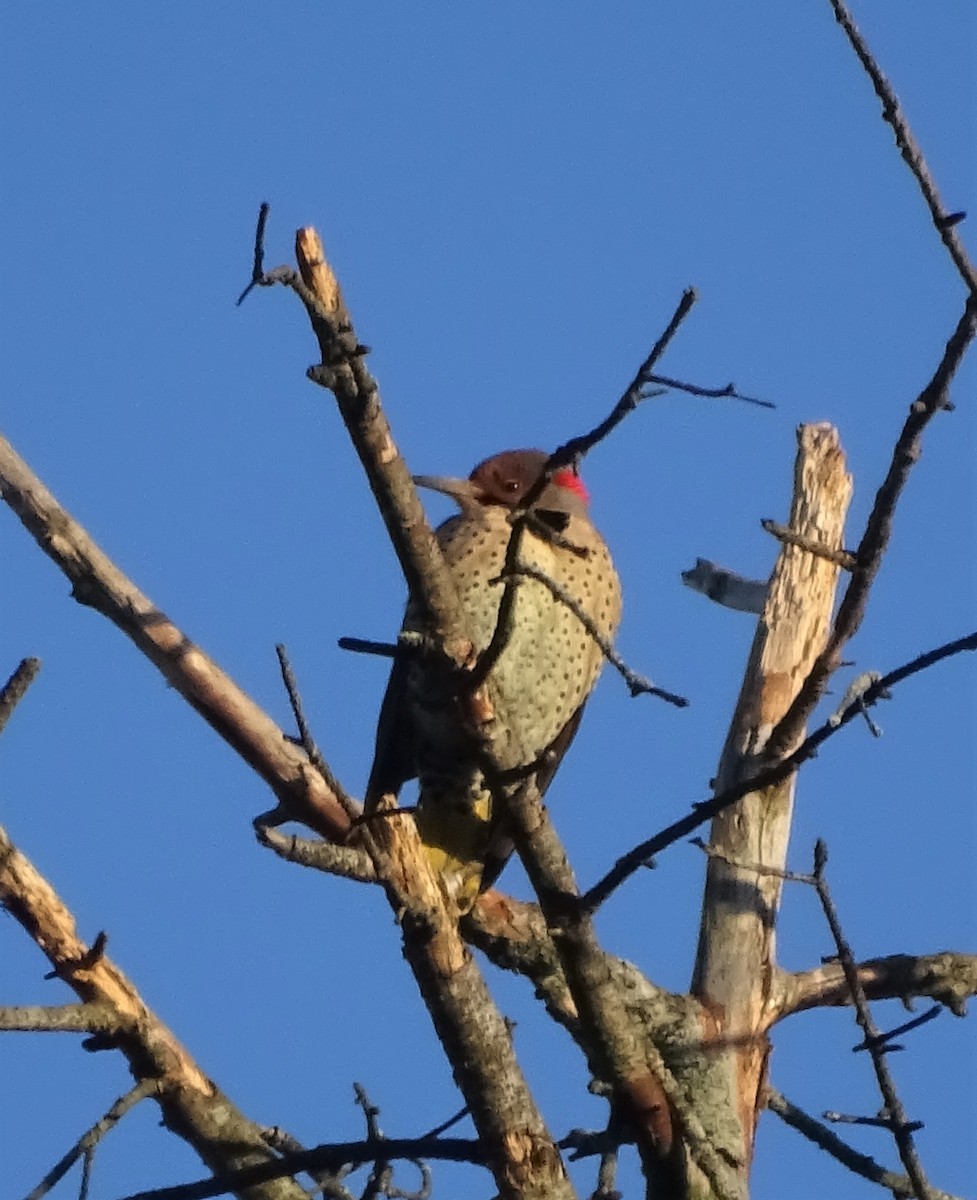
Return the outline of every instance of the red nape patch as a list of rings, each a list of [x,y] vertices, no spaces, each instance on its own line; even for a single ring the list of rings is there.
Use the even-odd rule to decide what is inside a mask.
[[[552,481],[556,486],[568,489],[576,494],[585,502],[589,502],[589,494],[579,475],[568,469],[562,469],[555,473]]]

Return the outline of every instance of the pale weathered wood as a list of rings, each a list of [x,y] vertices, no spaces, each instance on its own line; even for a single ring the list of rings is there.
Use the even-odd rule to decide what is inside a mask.
[[[0,904],[27,931],[60,976],[84,1002],[99,1006],[115,1015],[114,1041],[127,1059],[136,1080],[158,1082],[154,1093],[168,1127],[179,1132],[216,1174],[271,1164],[276,1156],[267,1145],[260,1127],[242,1114],[201,1069],[168,1028],[145,1003],[134,985],[97,945],[91,948],[79,937],[74,916],[48,882],[11,842],[0,826]],[[252,1186],[247,1195],[255,1200],[300,1200],[306,1193],[292,1178],[279,1178]]]
[[[767,1055],[768,1002],[775,973],[775,925],[782,884],[776,876],[763,876],[741,864],[757,864],[778,870],[785,868],[794,792],[794,777],[780,786],[749,795],[714,819],[710,840],[715,853],[709,859],[692,992],[716,1015],[719,1041],[726,1046],[732,1103],[740,1119],[745,1163],[751,1158],[757,1113],[761,1107]],[[772,575],[764,613],[760,619],[744,681],[717,773],[716,789],[726,789],[765,766],[764,747],[771,732],[794,699],[828,635],[839,569],[835,562],[794,545],[784,544]],[[836,551],[842,546],[843,524],[853,489],[835,428],[821,423],[799,428],[790,529],[806,543]]]
[[[60,503],[6,440],[0,436],[0,494],[40,546],[72,582],[74,598],[102,613],[126,634],[183,697],[272,788],[292,816],[329,838],[343,841],[351,823],[339,799],[301,748],[294,745],[272,719],[129,579]]]

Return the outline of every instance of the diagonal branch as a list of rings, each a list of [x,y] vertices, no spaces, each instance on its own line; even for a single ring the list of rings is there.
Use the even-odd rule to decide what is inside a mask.
[[[615,429],[649,394],[646,389],[654,366],[663,354],[697,299],[694,289],[688,287],[683,294],[666,328],[607,417],[586,434],[571,438],[552,454],[540,475],[511,516],[511,532],[506,551],[502,573],[504,585],[494,632],[488,644],[479,656],[471,675],[471,685],[474,689],[485,683],[511,636],[515,614],[515,604],[519,582],[517,569],[520,565],[520,554],[523,536],[533,521],[533,507],[557,471],[570,466],[576,467],[584,456]]]
[[[310,1173],[321,1171],[336,1171],[347,1166],[355,1167],[374,1162],[382,1157],[389,1160],[415,1160],[422,1159],[485,1165],[484,1149],[477,1139],[428,1137],[420,1138],[384,1138],[342,1143],[333,1143],[285,1152],[282,1158],[263,1165],[226,1173],[220,1176],[190,1183],[152,1189],[127,1196],[122,1200],[209,1200],[232,1191],[240,1192],[247,1188],[273,1180],[284,1174]]]
[[[561,446],[552,456],[544,474],[544,480],[535,496],[525,498],[527,507],[540,495],[546,482],[556,470],[576,464],[595,446],[604,439],[638,406],[653,375],[653,370],[699,297],[693,287],[685,290],[667,326],[608,416],[586,434],[572,438]]]
[[[285,266],[261,277],[263,257],[259,226],[254,271],[260,282],[285,284],[299,296],[305,307],[320,348],[321,363],[309,369],[309,378],[333,392],[338,408],[366,474],[410,592],[425,611],[448,653],[460,663],[467,657],[454,583],[447,571],[409,471],[395,443],[391,429],[381,405],[378,386],[364,362],[368,349],[357,340],[337,279],[328,262],[318,233],[310,226],[296,231],[295,249],[300,275]]]
[[[939,195],[938,189],[921,150],[903,113],[897,97],[856,26],[844,0],[829,0],[837,21],[844,31],[863,68],[866,72],[881,103],[883,118],[892,128],[897,148],[918,184],[931,215],[933,223],[970,293],[977,294],[977,272],[956,229],[956,221],[962,214],[948,213]]]
[[[0,902],[46,955],[58,976],[76,992],[84,1006],[110,1007],[117,1015],[118,1026],[112,1041],[125,1056],[137,1082],[144,1082],[156,1095],[166,1125],[191,1145],[207,1166],[216,1171],[226,1171],[267,1162],[272,1156],[257,1125],[247,1119],[218,1088],[142,999],[132,982],[104,953],[96,953],[79,938],[73,915],[47,882],[0,828]],[[254,1191],[254,1200],[299,1200],[304,1194],[293,1181],[282,1179]]]
[[[881,1032],[876,1025],[848,942],[844,934],[824,873],[827,860],[827,848],[820,839],[814,851],[814,884],[836,947],[839,962],[852,998],[858,1024],[864,1035],[884,1104],[884,1115],[917,1200],[934,1200],[933,1193],[924,1174],[912,1134],[912,1128],[889,1069]]]
[[[501,1196],[559,1200],[574,1195],[562,1159],[540,1113],[516,1057],[507,1024],[491,996],[478,965],[461,940],[456,915],[447,910],[446,899],[433,874],[412,818],[398,811],[393,797],[382,797],[373,820],[359,828],[389,901],[400,919],[405,953],[476,1125]],[[460,666],[469,660],[471,648],[454,585],[420,505],[411,477],[396,447],[339,288],[315,230],[300,229],[295,242],[302,287],[295,287],[284,271],[272,275],[289,284],[303,299],[320,347],[322,362],[309,376],[333,391],[341,414],[366,471],[413,597],[426,608],[434,638]]]
[[[39,1200],[50,1192],[80,1158],[90,1159],[97,1145],[119,1122],[124,1116],[143,1100],[158,1093],[160,1085],[157,1080],[147,1078],[142,1080],[115,1102],[98,1122],[88,1129],[30,1193],[25,1200]]]
[[[341,840],[351,824],[340,803],[300,749],[289,742],[284,733],[254,701],[129,580],[58,501],[4,439],[0,437],[0,493],[44,551],[72,582],[74,599],[99,611],[123,632],[216,732],[266,781],[292,816],[329,838]]]
[[[576,884],[562,846],[534,784],[526,784],[507,800],[512,835],[532,884],[561,963],[569,995],[579,1020],[577,1039],[601,1077],[609,1081],[622,1118],[634,1133],[647,1180],[655,1195],[670,1199],[685,1196],[689,1159],[707,1181],[715,1200],[738,1200],[745,1194],[740,1162],[718,1151],[715,1138],[704,1128],[692,1097],[668,1066],[629,1002],[630,989],[620,986],[613,959],[600,947],[591,914],[579,901]]]
[[[836,1135],[831,1129],[796,1106],[774,1088],[768,1088],[766,1106],[789,1125],[854,1173],[884,1188],[899,1200],[911,1200],[915,1195],[913,1184],[907,1176],[900,1176],[883,1167],[870,1157],[857,1151]],[[930,1189],[931,1200],[964,1200],[946,1192]]]
[[[617,652],[610,640],[603,636],[596,624],[571,594],[543,571],[528,563],[518,563],[506,569],[500,579],[504,582],[525,578],[533,579],[547,587],[556,599],[571,611],[601,650],[606,660],[617,670],[627,685],[632,697],[644,694],[653,695],[676,707],[685,707],[689,704],[686,698],[662,689],[630,668]]]
[[[0,691],[0,731],[1,733],[14,710],[39,672],[41,664],[37,658],[24,658]]]
[[[775,787],[787,779],[805,762],[814,757],[825,742],[854,720],[898,683],[936,664],[960,653],[977,651],[977,631],[922,654],[879,678],[840,712],[834,713],[816,729],[788,756],[717,791],[711,799],[696,803],[692,811],[622,855],[613,866],[582,898],[583,905],[593,912],[636,872],[643,868],[656,855],[677,842],[751,793]],[[755,871],[759,863],[724,852],[715,856],[738,861],[750,861]],[[783,872],[778,867],[772,874],[779,875]]]

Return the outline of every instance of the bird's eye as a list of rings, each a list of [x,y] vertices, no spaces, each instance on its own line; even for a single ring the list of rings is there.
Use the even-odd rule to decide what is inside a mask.
[[[510,494],[517,492],[519,489],[519,484],[517,480],[513,479],[507,479],[503,481],[503,489]]]

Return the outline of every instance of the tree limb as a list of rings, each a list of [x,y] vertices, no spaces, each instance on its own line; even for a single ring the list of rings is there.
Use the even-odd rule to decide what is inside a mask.
[[[782,1120],[829,1154],[850,1170],[889,1191],[900,1200],[913,1200],[916,1195],[913,1185],[907,1176],[900,1176],[884,1168],[872,1158],[857,1151],[846,1143],[825,1125],[794,1105],[775,1089],[768,1088],[766,1103],[768,1108],[779,1116]],[[930,1189],[931,1200],[962,1200],[964,1199],[935,1189]]]
[[[123,1017],[113,1005],[95,1002],[57,1006],[0,1006],[0,1030],[31,1032],[65,1032],[94,1034],[109,1036],[131,1031],[131,1023]]]
[[[359,830],[390,902],[400,920],[405,953],[485,1147],[486,1158],[502,1197],[553,1200],[574,1195],[561,1157],[534,1100],[514,1052],[508,1028],[460,934],[455,914],[449,912],[410,815],[398,813],[393,797],[385,797]],[[468,663],[472,652],[454,585],[426,520],[409,473],[398,452],[336,280],[315,230],[299,229],[296,245],[302,288],[285,279],[303,299],[319,344],[322,362],[309,376],[331,389],[375,495],[413,597],[427,610],[433,634],[458,665]]]
[[[716,792],[732,787],[749,789],[740,801],[719,813],[713,820],[709,844],[718,852],[709,857],[692,993],[717,1017],[729,1067],[730,1104],[740,1117],[743,1160],[750,1160],[769,1047],[763,1034],[768,991],[774,959],[774,931],[792,815],[794,774],[787,772],[778,783],[762,787],[756,777],[766,760],[768,739],[797,694],[827,636],[838,571],[836,563],[789,542],[781,546],[717,775]],[[799,428],[790,528],[806,541],[834,550],[842,545],[844,519],[852,491],[837,433],[830,425],[812,425]]]
[[[948,213],[939,195],[938,189],[921,150],[903,113],[897,97],[857,28],[843,0],[829,0],[837,21],[844,31],[863,68],[868,76],[881,103],[883,118],[892,128],[897,148],[915,178],[932,217],[933,223],[971,295],[977,294],[977,273],[956,228],[956,223],[952,218],[961,214]]]
[[[350,823],[342,806],[304,754],[242,689],[132,583],[62,506],[7,442],[0,436],[0,493],[41,547],[71,581],[73,598],[96,609],[126,634],[181,695],[267,783],[292,816],[334,841],[344,839]]]
[[[36,658],[24,658],[7,681],[0,692],[0,732],[2,732],[9,718],[40,670],[41,662]]]
[[[142,1080],[115,1102],[99,1121],[89,1128],[75,1144],[28,1195],[26,1200],[39,1200],[50,1192],[80,1158],[85,1158],[88,1163],[96,1146],[107,1133],[111,1131],[126,1114],[144,1099],[156,1094],[159,1089],[159,1081],[147,1078]]]
[[[0,827],[0,902],[46,955],[58,976],[73,989],[84,1004],[112,1009],[119,1020],[114,1042],[125,1056],[137,1082],[152,1086],[166,1125],[190,1144],[212,1171],[226,1171],[267,1162],[273,1156],[261,1135],[260,1128],[245,1117],[205,1074],[171,1032],[147,1006],[132,983],[104,953],[95,954],[77,935],[74,917],[56,893]],[[301,1200],[305,1193],[292,1180],[280,1179],[249,1194],[249,1200]]]
[[[930,998],[944,1005],[955,1015],[965,1016],[967,1000],[977,994],[977,954],[944,951],[922,956],[899,954],[870,959],[856,965],[859,982],[868,1000],[899,999],[906,1003],[917,997]],[[853,1001],[841,964],[832,962],[807,971],[793,972],[778,971],[773,984],[769,1009],[771,1024],[795,1013],[815,1008],[847,1006]]]

